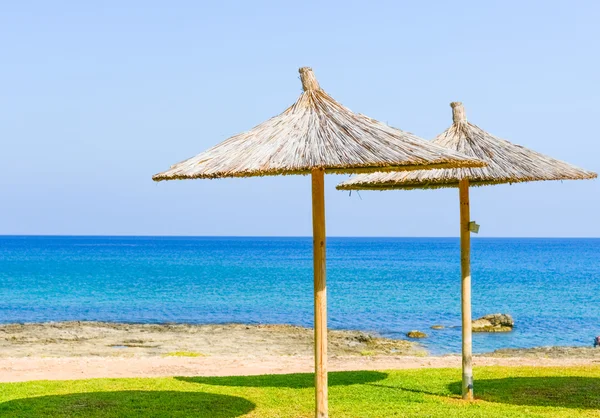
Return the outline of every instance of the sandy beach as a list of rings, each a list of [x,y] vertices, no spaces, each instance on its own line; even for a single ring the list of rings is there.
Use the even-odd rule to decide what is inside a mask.
[[[312,329],[285,325],[184,325],[120,324],[92,322],[62,322],[38,324],[12,324],[0,326],[0,381],[7,382],[34,380],[59,380],[110,377],[212,376],[313,372]],[[461,360],[459,355],[430,356],[416,343],[400,340],[390,340],[359,331],[330,331],[330,371],[401,369],[431,367],[460,367]],[[600,350],[586,347],[549,347],[523,350],[503,350],[474,357],[475,366],[499,365],[510,366],[557,366],[593,364],[600,363]]]

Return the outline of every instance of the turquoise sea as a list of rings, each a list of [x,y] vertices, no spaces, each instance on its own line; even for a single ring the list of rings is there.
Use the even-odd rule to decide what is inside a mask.
[[[66,237],[0,236],[0,323],[87,320],[127,322],[246,323],[284,323],[312,326],[312,238],[217,237]],[[460,273],[459,242],[457,238],[328,238],[328,280],[329,324],[331,328],[374,331],[388,337],[403,338],[406,332],[415,329],[426,331],[431,336],[423,342],[432,353],[460,352]],[[505,347],[529,347],[545,345],[591,345],[595,336],[600,334],[600,239],[524,239],[474,238],[472,242],[473,317],[495,312],[512,313],[516,323],[515,331],[507,334],[474,334],[474,352],[484,352]],[[439,331],[428,329],[435,324],[447,325],[446,329]]]

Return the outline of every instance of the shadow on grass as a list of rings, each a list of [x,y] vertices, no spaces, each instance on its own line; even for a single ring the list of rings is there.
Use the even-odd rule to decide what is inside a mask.
[[[543,376],[539,377],[520,377],[496,379],[475,380],[475,398],[491,402],[521,405],[559,407],[585,409],[600,409],[600,378],[569,376]],[[454,382],[448,386],[449,390],[458,396],[461,392],[461,382]]]
[[[439,393],[428,391],[422,389],[418,389],[406,387],[389,385],[385,385],[381,384],[371,383],[370,386],[387,389],[393,390],[401,392],[408,392],[413,393],[430,395],[437,396],[444,396],[444,394],[443,393]]]
[[[296,374],[278,374],[268,375],[246,376],[208,377],[176,377],[176,379],[187,382],[223,386],[252,387],[263,387],[292,388],[297,389],[314,387],[314,374],[310,373],[300,373]],[[388,377],[386,373],[374,371],[353,371],[349,372],[328,372],[328,386],[346,386],[356,384],[363,384],[370,383],[382,380]]]
[[[44,396],[12,400],[0,404],[0,416],[5,417],[91,417],[175,417],[230,418],[242,416],[255,409],[255,404],[243,398],[233,396],[200,392],[160,391],[118,391],[116,392],[99,392]]]

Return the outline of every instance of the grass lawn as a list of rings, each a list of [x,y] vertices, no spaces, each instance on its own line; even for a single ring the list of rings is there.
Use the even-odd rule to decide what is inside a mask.
[[[487,417],[600,417],[600,366],[556,368],[517,368],[497,367],[475,368],[475,389],[478,400],[468,404],[460,400],[460,369],[424,369],[418,370],[342,372],[330,373],[330,417]],[[204,417],[209,418],[250,417],[311,417],[313,413],[313,380],[311,374],[291,374],[242,377],[189,377],[130,379],[97,379],[73,381],[42,381],[0,384],[0,417]]]

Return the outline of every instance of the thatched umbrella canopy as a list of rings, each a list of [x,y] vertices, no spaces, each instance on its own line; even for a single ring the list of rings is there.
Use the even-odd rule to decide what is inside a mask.
[[[269,175],[312,174],[314,279],[315,299],[315,361],[316,417],[327,417],[326,325],[325,234],[324,173],[344,173],[371,172],[381,170],[412,170],[416,169],[484,166],[481,162],[431,143],[412,134],[395,129],[375,120],[353,112],[338,103],[321,89],[311,69],[306,67],[299,70],[304,92],[295,103],[282,113],[246,132],[234,136],[196,156],[174,165],[168,170],[153,176],[154,181],[184,179],[264,176]]]
[[[458,187],[461,180],[467,179],[470,186],[477,186],[547,180],[568,180],[589,179],[597,177],[596,173],[590,172],[497,137],[467,121],[462,103],[454,102],[450,104],[453,110],[453,125],[430,142],[486,162],[487,166],[479,168],[468,168],[415,171],[408,173],[387,173],[381,172],[357,176],[336,186],[341,190],[351,190],[366,189],[373,190],[404,189],[429,189]]]
[[[168,170],[153,176],[154,181],[183,179],[236,177],[300,174],[310,174],[315,169],[320,169],[327,173],[356,173],[380,170],[408,170],[438,168],[482,166],[479,161],[441,147],[407,132],[396,129],[361,114],[354,113],[337,102],[321,89],[311,69],[306,67],[299,69],[304,90],[297,101],[282,113],[245,132],[234,136],[198,155],[174,165]]]
[[[472,351],[471,316],[470,234],[471,226],[469,211],[469,185],[477,186],[547,180],[571,180],[596,178],[597,174],[555,159],[497,137],[468,122],[462,103],[454,102],[450,104],[453,110],[453,125],[434,139],[433,143],[478,159],[486,162],[487,166],[478,168],[438,169],[423,171],[413,171],[409,173],[386,173],[382,172],[359,175],[338,185],[336,189],[349,190],[432,189],[454,187],[459,187],[461,227],[462,318],[463,388],[463,399],[473,399],[473,383],[471,361]]]

